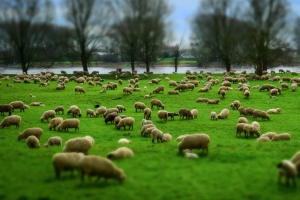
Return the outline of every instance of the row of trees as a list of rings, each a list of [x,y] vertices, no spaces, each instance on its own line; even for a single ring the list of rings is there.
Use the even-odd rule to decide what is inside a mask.
[[[133,71],[137,61],[145,63],[146,71],[150,71],[150,65],[167,45],[174,56],[174,62],[175,72],[177,70],[181,49],[182,39],[179,43],[173,42],[168,17],[171,11],[166,1],[158,0],[145,1],[139,0],[115,0],[107,1],[85,0],[61,0],[61,7],[64,12],[65,23],[55,23],[55,8],[51,0],[3,0],[0,6],[0,62],[5,63],[15,61],[21,65],[23,72],[27,72],[31,67],[40,66],[48,68],[63,58],[68,58],[70,62],[80,60],[84,71],[88,71],[88,66],[93,56],[100,48],[109,50],[113,54],[119,54],[130,62]],[[291,34],[285,26],[289,5],[286,0],[249,0],[245,1],[233,0],[200,0],[200,4],[191,26],[192,33],[191,53],[196,59],[199,66],[214,61],[221,61],[228,72],[233,64],[250,64],[256,67],[256,72],[260,74],[269,67],[288,62],[293,58],[296,49],[300,50],[300,26],[295,26],[295,36],[291,41]],[[300,18],[296,23],[300,25]]]

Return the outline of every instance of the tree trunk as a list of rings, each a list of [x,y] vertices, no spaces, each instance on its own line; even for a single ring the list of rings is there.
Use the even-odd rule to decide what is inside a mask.
[[[176,57],[174,61],[175,72],[177,72],[178,64],[178,59]]]
[[[135,68],[134,61],[131,61],[131,70],[134,71],[135,71]]]
[[[145,62],[146,66],[146,72],[150,72],[150,63],[149,62]]]
[[[231,64],[230,60],[226,60],[224,61],[225,63],[226,70],[228,73],[231,69]]]
[[[22,62],[22,69],[23,73],[26,73],[27,75],[28,69],[26,66],[26,63]]]

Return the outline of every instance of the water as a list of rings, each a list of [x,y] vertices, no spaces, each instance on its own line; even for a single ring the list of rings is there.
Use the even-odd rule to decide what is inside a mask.
[[[37,74],[41,72],[52,72],[56,74],[61,74],[61,70],[63,70],[67,72],[67,74],[73,74],[73,71],[82,71],[82,67],[65,67],[65,66],[60,68],[58,67],[47,69],[36,68],[32,68],[28,70],[28,74]],[[192,72],[196,71],[198,73],[201,71],[205,72],[209,71],[213,73],[223,73],[225,70],[226,72],[225,68],[210,66],[211,67],[190,67],[192,66],[182,67],[181,66],[177,68],[177,72],[183,74],[185,74],[186,70],[190,70]],[[150,67],[150,71],[151,71],[155,74],[171,73],[175,71],[175,68],[172,66],[156,66],[154,67]],[[99,71],[100,74],[107,74],[111,71],[115,71],[117,67],[108,67],[98,66],[100,67],[94,66],[96,67],[89,67],[89,72],[95,71]],[[21,68],[11,67],[0,67],[0,73],[3,74],[21,74],[22,72]],[[300,66],[279,66],[271,69],[269,70],[274,70],[277,74],[279,70],[280,69],[289,70],[293,72],[299,72],[300,74]],[[244,67],[232,67],[232,69],[236,70],[237,74],[245,70],[249,73],[254,73],[254,70],[255,71],[253,67],[246,66]],[[140,74],[147,70],[146,69],[145,67],[135,67],[136,71]],[[131,71],[131,68],[124,67],[123,66],[122,71]]]

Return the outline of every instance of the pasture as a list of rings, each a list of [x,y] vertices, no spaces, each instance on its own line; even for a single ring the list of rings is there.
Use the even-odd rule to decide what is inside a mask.
[[[19,130],[13,126],[0,129],[0,150],[1,158],[0,175],[0,199],[54,199],[122,199],[126,200],[141,199],[252,199],[298,199],[300,192],[299,178],[297,187],[277,183],[278,171],[276,166],[282,159],[289,159],[300,149],[299,118],[300,103],[299,88],[293,93],[290,88],[284,90],[275,98],[269,98],[269,92],[256,89],[250,89],[250,98],[245,98],[242,92],[236,89],[238,84],[232,84],[233,90],[228,90],[224,99],[217,92],[221,84],[213,85],[211,90],[200,93],[196,91],[203,86],[201,78],[200,83],[194,90],[182,92],[178,95],[169,95],[167,91],[175,89],[169,87],[166,77],[176,81],[180,81],[186,74],[152,74],[146,79],[142,74],[139,84],[142,91],[131,94],[123,94],[122,88],[129,84],[126,80],[134,76],[123,77],[123,85],[118,85],[117,90],[109,90],[105,93],[100,94],[101,87],[89,86],[86,82],[81,86],[86,90],[85,94],[75,94],[74,89],[78,84],[74,82],[67,83],[65,90],[55,90],[58,83],[52,80],[47,87],[40,87],[32,82],[28,84],[20,83],[13,83],[13,75],[10,75],[10,80],[1,80],[0,93],[0,104],[8,104],[13,101],[22,101],[28,105],[32,102],[42,102],[46,106],[31,106],[22,113],[18,108],[12,114],[20,116],[22,120]],[[112,161],[119,167],[123,169],[127,177],[123,184],[111,178],[106,182],[102,179],[91,185],[86,178],[82,184],[77,171],[72,177],[69,172],[63,172],[60,179],[56,179],[51,159],[54,154],[62,151],[65,142],[69,139],[88,135],[92,136],[96,142],[88,154],[106,157],[108,153],[122,146],[126,146],[132,149],[134,153],[133,158]],[[270,121],[258,118],[262,134],[267,132],[288,133],[292,136],[290,141],[265,142],[260,143],[256,142],[256,136],[245,139],[243,132],[241,137],[236,137],[236,127],[237,121],[240,116],[238,111],[231,109],[229,104],[238,99],[243,107],[251,107],[265,111],[272,108],[282,108],[281,114],[272,114]],[[175,115],[175,120],[161,121],[157,115],[158,109],[153,107],[151,120],[160,130],[173,136],[172,141],[164,143],[152,143],[150,137],[141,137],[140,133],[143,116],[143,111],[135,111],[134,102],[143,102],[150,108],[150,99],[160,99],[168,112],[178,112],[179,108],[198,109],[198,117],[194,119],[185,119],[181,120]],[[53,109],[58,106],[64,106],[66,113],[55,115],[66,119],[73,118],[66,112],[71,105],[76,105],[81,109],[80,126],[79,133],[70,128],[68,132],[49,131],[48,126],[50,121],[41,122],[40,118],[45,111]],[[135,118],[134,130],[117,130],[112,123],[105,124],[103,116],[95,117],[87,117],[85,111],[89,108],[95,110],[94,105],[98,103],[107,108],[112,108],[122,104],[127,109],[120,114]],[[199,155],[199,159],[188,159],[178,152],[176,138],[181,134],[205,133],[210,136],[209,151],[207,155],[200,150],[192,151]],[[39,149],[29,149],[24,139],[18,142],[17,137],[24,129],[38,126],[43,129]],[[43,147],[50,136],[60,136],[63,140],[63,147]],[[225,108],[229,109],[228,119],[210,120],[210,114],[213,110],[218,113]],[[280,83],[276,81],[256,81],[249,79],[249,86],[260,85],[267,83],[280,87]],[[144,98],[145,93],[146,95],[159,85],[163,85],[166,90],[162,93],[152,94],[152,98]],[[197,103],[196,99],[201,97],[212,99],[220,99],[220,104]],[[114,75],[99,75],[105,79],[104,83],[111,81],[118,83]],[[128,138],[132,143],[124,145],[116,143],[121,138]],[[147,85],[152,78],[160,78],[161,82],[157,85]],[[213,79],[222,80],[222,74],[213,74]],[[247,116],[249,123],[254,121],[253,116]],[[294,77],[290,74],[274,74],[281,76]],[[147,86],[147,92],[143,91],[143,86]],[[6,84],[13,84],[13,87],[6,87]],[[9,114],[4,113],[0,120]],[[30,98],[30,93],[37,98]]]

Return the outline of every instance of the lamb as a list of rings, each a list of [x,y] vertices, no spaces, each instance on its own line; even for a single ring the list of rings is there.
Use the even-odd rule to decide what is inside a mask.
[[[113,123],[114,121],[114,120],[118,115],[118,113],[116,112],[111,112],[113,113],[109,113],[105,118],[105,120],[104,120],[107,125],[107,122],[111,121],[109,122]]]
[[[210,137],[206,134],[202,133],[196,134],[188,135],[183,138],[183,139],[178,145],[179,152],[181,152],[186,149],[191,149],[189,150],[196,149],[202,149],[202,150],[207,152],[208,154],[208,145],[210,141]]]
[[[276,134],[275,132],[268,132],[266,133],[261,135],[260,137],[268,137],[271,141],[272,139]]]
[[[0,124],[0,128],[3,128],[7,126],[10,128],[10,125],[16,125],[16,128],[19,128],[21,121],[21,117],[17,115],[10,115],[12,116],[8,116],[3,119]]]
[[[267,137],[260,137],[256,139],[256,142],[267,142],[272,141]]]
[[[91,109],[87,109],[86,112],[86,116],[89,117],[87,116],[93,117],[91,116],[96,117],[96,115],[95,111]]]
[[[96,110],[96,114],[95,112],[96,116],[103,115],[107,110],[107,108],[103,106],[98,107]]]
[[[25,104],[21,101],[13,101],[15,102],[11,102],[10,105],[13,106],[13,110],[11,111],[14,111],[14,109],[19,108],[20,108],[20,112],[22,112],[23,111],[24,113],[24,106]]]
[[[0,111],[1,115],[4,115],[4,112],[8,112],[9,117],[10,116],[12,111],[14,110],[12,109],[14,109],[12,105],[8,104],[3,104],[1,105],[0,106]]]
[[[219,115],[218,113],[218,119],[226,119],[227,118],[229,114],[229,110],[227,109],[223,109],[220,113]]]
[[[255,121],[257,117],[261,117],[263,119],[261,120],[266,119],[270,120],[270,116],[264,111],[255,109],[253,112],[253,116]]]
[[[58,136],[52,136],[54,137],[50,137],[45,145],[44,146],[46,147],[53,146],[57,145],[55,146],[62,146],[62,138]]]
[[[85,156],[83,153],[69,152],[67,153],[57,153],[52,157],[52,161],[57,179],[60,178],[60,175],[62,171],[71,171],[72,174],[74,169],[78,169],[78,164],[79,160]]]
[[[185,151],[185,157],[188,158],[198,158],[200,157],[196,154],[194,152],[193,154],[191,150],[187,149],[183,151]]]
[[[75,132],[76,132],[77,128],[79,132],[79,127],[80,121],[77,119],[66,119],[57,126],[58,130],[59,131],[63,130],[68,131],[69,128],[75,128]]]
[[[126,130],[126,126],[129,126],[129,130],[130,130],[131,126],[133,131],[134,120],[135,119],[131,117],[127,117],[125,118],[124,118],[118,123],[117,128],[119,131],[121,127],[124,127],[124,130]]]
[[[43,122],[45,120],[47,120],[48,123],[48,119],[51,118],[51,119],[55,117],[56,113],[54,110],[48,110],[47,112],[46,110],[40,118],[40,121]]]
[[[167,133],[163,134],[163,137],[166,142],[168,142],[172,140],[172,135],[170,133]]]
[[[164,120],[167,121],[168,121],[168,112],[164,110],[159,110],[158,113],[158,118],[164,121]]]
[[[88,152],[93,145],[92,141],[90,139],[83,137],[79,137],[77,138],[69,139],[65,144],[63,151],[64,152],[80,152],[86,155],[88,154]]]
[[[117,105],[116,108],[120,111],[118,112],[126,111],[126,108],[122,105]]]
[[[156,99],[152,99],[150,102],[151,106],[151,110],[155,104],[157,107],[158,108],[159,107],[163,109],[164,109],[164,105],[161,101]]]
[[[96,176],[98,177],[96,181],[97,181],[102,177],[106,179],[111,178],[119,180],[121,183],[125,180],[126,176],[123,171],[123,170],[117,167],[113,162],[106,158],[104,158],[97,156],[89,155],[91,156],[85,156],[79,160],[78,166],[81,172],[81,180],[83,183],[84,179],[84,177],[87,173],[91,185],[91,178],[92,176]]]
[[[279,114],[281,112],[281,108],[273,108],[275,109],[270,109],[265,113],[270,114]]]
[[[180,108],[178,114],[179,112],[180,119],[184,119],[185,116],[186,118],[187,119],[193,119],[193,115],[190,110],[184,108]]]
[[[210,114],[210,119],[213,120],[218,120],[218,116],[217,116],[216,112],[212,111]]]
[[[172,121],[173,119],[174,121],[174,116],[179,116],[179,114],[172,112],[168,112],[168,117],[170,117]]]
[[[115,150],[116,151],[110,152],[107,156],[107,158],[111,160],[114,159],[120,159],[129,157],[133,157],[134,156],[133,152],[130,148],[126,147],[121,147]]]
[[[140,102],[136,102],[134,105],[134,106],[136,110],[136,113],[139,108],[139,110],[143,110],[147,107],[146,106],[144,103]]]
[[[247,98],[249,98],[250,95],[250,91],[249,90],[245,90],[244,92],[244,96]]]
[[[117,142],[121,144],[126,144],[131,143],[131,141],[125,138],[122,138]]]
[[[77,114],[80,118],[81,116],[81,110],[77,107],[79,106],[73,105],[71,106],[70,106],[67,113],[68,115],[71,114],[72,114],[73,117],[76,117]]]
[[[38,138],[33,135],[32,135],[28,137],[27,136],[26,143],[29,148],[40,148],[40,143]]]
[[[148,93],[150,94],[144,95],[144,98],[152,98],[151,94],[152,96],[152,93]]]
[[[240,117],[238,120],[238,123],[248,123],[248,119],[244,117]]]
[[[245,138],[248,138],[248,136],[256,134],[258,138],[260,135],[260,130],[259,130],[256,128],[258,127],[253,124],[245,124],[243,128],[243,131],[245,135]]]
[[[221,90],[219,94],[221,95],[224,100],[226,94],[226,90]]]
[[[200,98],[196,99],[196,102],[208,102],[210,100],[207,98]]]
[[[55,130],[56,130],[56,128],[59,124],[63,122],[63,118],[61,117],[56,117],[52,119],[51,120],[48,127],[51,132],[52,128]]]
[[[221,99],[216,99],[214,100],[209,100],[208,99],[207,104],[219,104],[220,100]]]
[[[288,133],[281,133],[283,134],[278,134],[274,135],[274,137],[270,140],[273,141],[286,140],[290,140],[291,138],[290,134]]]
[[[149,108],[145,108],[144,111],[144,119],[148,120],[151,119],[152,110]]]
[[[18,135],[18,140],[21,141],[19,140],[27,138],[32,135],[35,136],[39,141],[41,136],[43,132],[44,131],[40,128],[36,128],[36,127],[34,128],[28,128]]]
[[[197,109],[192,109],[191,112],[193,116],[193,118],[197,118],[198,114],[198,113]]]
[[[283,176],[285,176],[286,180],[286,185],[289,185],[289,180],[291,179],[293,181],[293,185],[296,186],[297,170],[295,164],[288,160],[284,160],[277,164],[277,168],[279,169],[278,178],[278,183],[280,183]]]
[[[163,136],[163,132],[156,128],[154,128],[151,132],[152,142],[153,144],[156,138],[157,143],[158,142],[165,142],[166,140]]]

